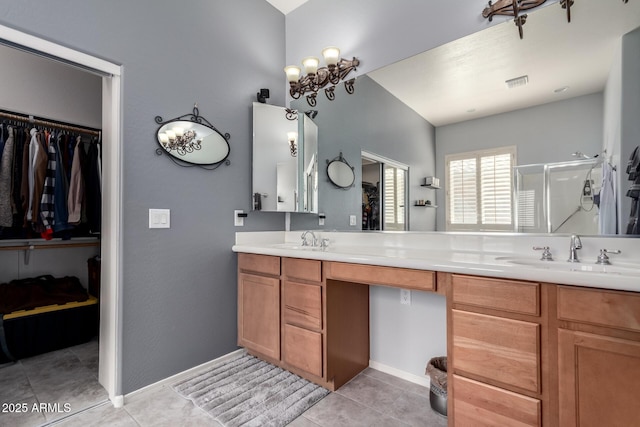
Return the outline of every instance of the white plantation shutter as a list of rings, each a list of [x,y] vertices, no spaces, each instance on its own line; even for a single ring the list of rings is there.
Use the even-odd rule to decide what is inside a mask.
[[[449,191],[449,198],[450,220],[451,224],[477,224],[477,170],[475,158],[468,158],[459,160],[451,161],[449,165],[449,183],[447,187]]]
[[[481,166],[480,170],[481,212],[482,224],[491,224],[510,225],[512,220],[511,193],[511,155],[509,153],[498,155],[480,157]]]
[[[518,194],[518,226],[521,228],[529,228],[538,227],[535,220],[536,218],[535,212],[536,194],[535,190],[520,190]]]
[[[512,169],[515,162],[515,147],[506,147],[500,149],[472,152],[446,156],[447,220],[447,230],[513,230],[512,207]]]
[[[404,230],[405,218],[405,192],[406,194],[405,182],[406,171],[402,169],[384,164],[384,175],[383,192],[384,204],[383,208],[384,222],[384,230]]]

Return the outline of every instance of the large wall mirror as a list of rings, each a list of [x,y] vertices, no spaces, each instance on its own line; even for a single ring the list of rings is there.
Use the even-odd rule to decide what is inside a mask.
[[[305,114],[279,107],[256,102],[253,106],[253,159],[252,178],[253,210],[285,212],[318,213],[318,129],[314,122]]]
[[[566,23],[566,13],[557,3],[530,11],[522,41],[511,20],[359,77],[352,96],[339,92],[333,102],[317,100],[320,154],[323,159],[333,158],[341,150],[352,159],[361,151],[372,151],[408,164],[412,172],[408,178],[409,200],[429,199],[439,207],[435,209],[408,208],[409,230],[446,231],[445,155],[516,145],[515,175],[523,193],[532,194],[529,190],[539,188],[537,211],[551,210],[528,226],[523,215],[513,225],[521,232],[547,232],[549,220],[554,233],[602,234],[594,224],[598,219],[590,193],[599,191],[602,163],[607,162],[616,167],[618,229],[624,234],[632,200],[625,195],[629,184],[625,170],[629,155],[640,140],[640,86],[637,82],[640,54],[640,2],[614,2],[598,0],[581,0],[572,7],[572,22]],[[320,211],[334,210],[327,217],[327,228],[350,229],[343,218],[358,212],[361,201],[359,163],[354,163],[356,174],[355,187],[349,192],[337,192],[321,180]],[[426,175],[440,178],[441,190],[424,190],[419,184]],[[298,219],[291,226],[300,229],[315,226],[310,220]],[[524,76],[527,83],[509,89],[506,81]],[[537,182],[530,188],[523,187],[523,174],[534,170],[528,178]],[[570,228],[573,218],[584,224],[584,228]],[[422,124],[407,123],[407,117],[420,117]],[[546,196],[542,194],[545,184],[549,187]],[[291,106],[304,108],[294,102]]]

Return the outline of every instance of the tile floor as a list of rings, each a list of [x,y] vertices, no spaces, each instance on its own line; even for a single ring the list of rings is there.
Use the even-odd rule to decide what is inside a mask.
[[[41,426],[72,427],[103,426],[116,427],[203,426],[221,426],[202,411],[173,391],[169,384],[153,387],[128,398],[124,407],[116,410],[108,400],[106,393],[97,382],[97,341],[24,360],[8,368],[0,368],[0,403],[9,402],[27,403],[30,407],[36,402],[51,402],[70,403],[72,408],[90,408],[76,414],[27,412],[22,414],[0,413],[0,426],[16,426],[33,427]],[[369,368],[336,392],[330,394],[288,425],[292,427],[345,426],[351,427],[400,426],[442,427],[447,425],[446,418],[430,410],[428,389],[373,369]]]

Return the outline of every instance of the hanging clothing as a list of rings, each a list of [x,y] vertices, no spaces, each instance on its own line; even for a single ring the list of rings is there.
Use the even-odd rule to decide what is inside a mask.
[[[39,144],[36,136],[37,134],[37,129],[33,128],[30,132],[31,138],[29,145],[29,159],[27,175],[28,179],[29,194],[28,197],[28,208],[26,218],[28,222],[31,222],[33,218],[33,202],[35,187],[35,165],[39,149]]]
[[[11,206],[11,200],[12,196],[11,187],[13,172],[14,146],[14,132],[13,127],[8,127],[8,136],[4,144],[4,148],[0,160],[0,227],[11,227],[13,223],[13,214]]]
[[[599,217],[599,234],[604,235],[615,235],[618,231],[618,222],[616,192],[616,183],[614,167],[605,161],[602,165],[602,182],[600,194]]]
[[[64,159],[61,147],[64,147],[64,141],[61,134],[59,134],[55,140],[56,157],[55,190],[54,193],[54,217],[55,219],[53,227],[54,232],[60,232],[68,230],[72,228],[68,223],[68,211],[67,207],[68,191],[68,184],[66,176]],[[63,240],[70,236],[64,235]]]
[[[34,166],[34,188],[32,208],[32,217],[31,221],[33,230],[39,233],[44,230],[40,213],[42,196],[44,189],[44,185],[47,173],[48,155],[48,150],[44,139],[45,135],[39,132],[36,135],[36,140],[38,148]]]
[[[70,181],[69,183],[68,204],[68,223],[73,224],[77,224],[81,222],[82,211],[84,200],[84,179],[82,171],[81,159],[82,143],[80,137],[78,138],[77,144],[73,151],[73,158]]]
[[[55,180],[56,176],[57,156],[55,145],[50,139],[50,135],[45,134],[48,143],[47,146],[47,166],[46,168],[44,184],[40,201],[40,217],[42,221],[43,229],[41,235],[44,239],[49,240],[53,238],[53,226],[55,222],[55,208],[54,204],[55,198],[55,188],[56,184]]]
[[[23,160],[24,144],[24,130],[21,126],[15,129],[14,144],[13,169],[12,178],[12,187],[11,191],[12,195],[11,203],[13,216],[13,222],[12,227],[20,227],[23,221],[24,211],[22,207],[21,194]]]

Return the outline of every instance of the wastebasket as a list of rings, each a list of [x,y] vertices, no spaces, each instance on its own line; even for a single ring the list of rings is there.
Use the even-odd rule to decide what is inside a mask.
[[[430,405],[433,410],[446,417],[447,415],[447,358],[443,356],[444,357],[435,357],[429,360],[426,368],[426,372],[430,378]]]

